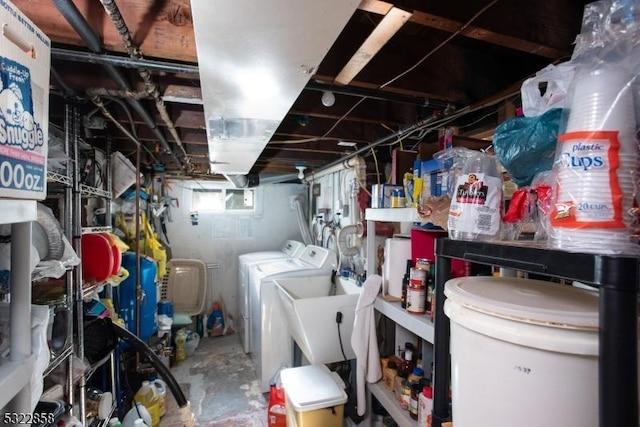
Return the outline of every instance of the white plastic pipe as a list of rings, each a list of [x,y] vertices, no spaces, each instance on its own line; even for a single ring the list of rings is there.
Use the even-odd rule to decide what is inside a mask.
[[[311,172],[307,173],[303,180],[305,182],[311,182],[327,175],[351,168],[357,168],[359,174],[358,179],[364,182],[364,174],[366,170],[366,166],[363,158],[359,156],[355,156],[346,160],[342,162],[316,172]]]

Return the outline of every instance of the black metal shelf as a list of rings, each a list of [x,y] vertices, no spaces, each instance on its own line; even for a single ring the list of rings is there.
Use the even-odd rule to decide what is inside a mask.
[[[495,243],[472,241],[461,241],[442,238],[436,242],[436,306],[434,340],[434,366],[435,372],[433,422],[434,427],[438,427],[450,418],[448,400],[448,381],[437,381],[438,378],[450,378],[450,356],[449,352],[450,336],[450,320],[444,313],[444,284],[449,279],[452,258],[539,274],[548,276],[580,281],[598,286],[600,295],[599,332],[599,426],[638,426],[638,362],[637,358],[638,324],[638,292],[640,280],[640,261],[634,257],[564,252],[547,248],[530,242],[515,242]]]
[[[626,256],[600,255],[568,252],[546,248],[542,245],[531,242],[520,241],[493,243],[474,241],[453,240],[445,238],[440,240],[435,254],[446,257],[463,259],[472,262],[497,266],[539,274],[583,282],[601,286],[613,286],[618,289],[634,292],[638,290],[639,277],[638,258]]]

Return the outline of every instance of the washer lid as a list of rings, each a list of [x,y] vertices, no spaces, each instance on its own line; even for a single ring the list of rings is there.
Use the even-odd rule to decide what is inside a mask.
[[[482,277],[477,277],[463,277],[449,280],[445,285],[445,295],[453,301],[468,308],[495,316],[527,323],[540,324],[545,326],[578,329],[593,329],[598,327],[598,293],[565,285],[529,279]]]

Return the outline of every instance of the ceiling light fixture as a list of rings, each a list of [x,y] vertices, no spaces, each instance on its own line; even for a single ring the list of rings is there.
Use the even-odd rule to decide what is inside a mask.
[[[323,91],[322,93],[321,100],[322,104],[326,107],[330,107],[334,105],[335,103],[335,96],[333,92],[329,91]]]
[[[355,142],[345,141],[340,141],[336,144],[339,146],[350,147],[356,147],[357,144]]]
[[[303,165],[295,165],[295,167],[298,171],[298,179],[303,180],[304,178],[304,171],[305,171],[307,167]]]

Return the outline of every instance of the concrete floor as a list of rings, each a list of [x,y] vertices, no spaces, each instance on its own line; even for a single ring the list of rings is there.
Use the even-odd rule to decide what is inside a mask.
[[[267,427],[267,397],[260,392],[256,373],[249,356],[244,353],[238,334],[232,334],[227,336],[202,338],[198,347],[193,355],[173,366],[171,370],[191,404],[191,409],[195,416],[197,426],[218,427]],[[170,392],[167,392],[167,413],[161,420],[160,427],[183,427],[177,416],[177,406]]]

